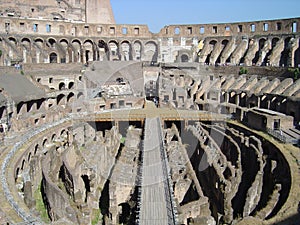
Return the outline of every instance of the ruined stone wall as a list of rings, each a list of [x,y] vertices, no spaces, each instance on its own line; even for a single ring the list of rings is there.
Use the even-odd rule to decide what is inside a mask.
[[[210,64],[253,65],[296,66],[300,63],[299,50],[299,33],[297,29],[299,22],[299,18],[282,20],[262,21],[257,22],[209,25],[192,25],[170,26],[163,29],[157,34],[151,33],[146,25],[129,25],[82,23],[75,23],[71,21],[41,20],[30,20],[23,18],[1,17],[0,28],[4,31],[1,37],[2,48],[4,52],[3,65],[10,65],[17,61],[25,63],[44,63],[55,62],[62,63],[79,62],[84,63],[89,61],[116,60],[124,61],[135,60],[166,62],[199,62],[203,64]],[[248,29],[250,25],[258,28],[249,32]],[[200,27],[205,27],[205,33],[199,31]],[[240,26],[245,27],[237,32]],[[175,32],[178,28],[181,32]]]
[[[34,0],[24,0],[20,1],[15,0],[11,1],[2,1],[1,3],[0,12],[2,16],[7,16],[27,18],[53,19],[67,19],[81,21],[85,21],[85,1],[65,0],[58,1],[52,0],[46,0],[42,1]]]

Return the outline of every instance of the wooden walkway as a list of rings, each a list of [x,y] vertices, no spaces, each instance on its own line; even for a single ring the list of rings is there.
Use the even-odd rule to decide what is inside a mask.
[[[140,202],[140,206],[139,219],[138,224],[143,225],[152,225],[157,224],[162,225],[173,224],[174,219],[172,213],[171,216],[168,209],[172,208],[170,196],[167,192],[169,191],[166,180],[168,179],[161,152],[163,151],[162,147],[161,132],[160,124],[158,118],[146,118],[145,127],[145,131],[143,151],[142,174]]]

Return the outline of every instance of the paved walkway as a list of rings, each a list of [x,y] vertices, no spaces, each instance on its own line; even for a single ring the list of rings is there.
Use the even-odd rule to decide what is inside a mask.
[[[167,192],[168,190],[166,179],[168,179],[165,166],[161,156],[162,146],[160,132],[161,132],[160,125],[158,118],[146,118],[145,127],[145,134],[143,150],[142,178],[142,187],[140,203],[141,203],[139,218],[139,224],[144,225],[151,225],[158,224],[160,225],[175,224],[171,222],[175,219],[170,214],[170,212],[168,216],[168,209],[172,208],[170,196]]]

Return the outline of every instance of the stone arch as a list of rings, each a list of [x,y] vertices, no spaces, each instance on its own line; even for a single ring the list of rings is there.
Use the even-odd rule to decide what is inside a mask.
[[[290,60],[291,60],[289,56],[290,56],[291,49],[290,47],[290,43],[291,37],[286,37],[284,40],[284,49],[281,53],[281,55],[279,65],[282,66],[286,67],[290,66],[291,62]]]
[[[94,44],[92,40],[88,39],[89,40],[84,41],[83,45],[84,61],[85,62],[87,62],[95,60],[94,48]]]
[[[27,108],[26,103],[22,102],[19,102],[17,105],[17,114],[25,113],[27,111],[26,106]]]
[[[48,139],[46,138],[44,138],[42,143],[42,147],[45,148],[48,143]]]
[[[186,54],[182,54],[181,57],[181,62],[188,62],[189,60],[189,56]]]
[[[280,39],[279,37],[273,37],[270,41],[271,48],[266,55],[264,61],[263,60],[264,65],[269,65],[270,61],[270,57],[273,52],[273,50],[277,44]]]
[[[212,40],[211,40],[208,42],[209,50],[205,60],[205,63],[208,64],[210,63],[210,60],[211,54],[213,50],[218,42],[218,41],[214,39]]]
[[[72,103],[74,101],[75,97],[74,93],[72,92],[70,92],[67,97],[67,103]]]
[[[134,42],[133,47],[133,59],[136,60],[141,60],[142,56],[143,48],[143,46],[141,41],[138,40]]]
[[[258,42],[259,48],[257,52],[255,54],[254,58],[252,60],[252,64],[256,65],[257,64],[261,54],[261,52],[264,47],[267,40],[265,40],[267,39],[263,37],[259,39]]]
[[[55,38],[51,37],[49,39],[48,37],[47,43],[48,47],[53,48],[57,47],[56,46],[57,40]]]
[[[44,61],[42,60],[48,58],[48,56],[44,50],[44,43],[45,43],[43,39],[41,38],[36,38],[33,43],[33,45],[35,48],[35,59],[36,63],[40,63]]]
[[[82,92],[79,92],[77,95],[77,100],[82,100],[84,96]]]
[[[61,39],[60,41],[59,39],[59,44],[60,46],[63,51],[63,55],[61,55],[61,63],[68,63],[70,62],[69,55],[70,51],[69,53],[69,41],[66,39]]]
[[[44,106],[45,100],[45,98],[41,98],[41,99],[36,100],[36,109],[39,110],[40,110],[41,107]]]
[[[60,136],[64,136],[68,137],[68,133],[69,134],[67,130],[66,129],[62,129],[60,133]]]
[[[23,38],[21,41],[22,53],[23,59],[23,63],[30,63],[31,61],[30,53],[31,51],[31,40],[28,38]]]
[[[57,137],[55,133],[53,135],[52,133],[51,140],[52,142],[55,141],[56,137]]]
[[[174,54],[177,54],[176,61],[177,62],[189,62],[192,57],[191,54],[191,52],[187,50],[179,50],[178,52],[174,52]]]
[[[75,84],[74,83],[72,80],[70,83],[69,81],[68,88],[69,89],[73,89]]]
[[[64,82],[60,82],[58,88],[59,90],[63,90],[66,89],[66,84]]]
[[[24,159],[23,158],[21,165],[21,170],[23,171],[25,168],[26,164],[26,160]]]
[[[121,60],[123,61],[127,61],[132,60],[132,48],[130,43],[128,42],[130,41],[125,40],[127,41],[123,41],[121,44]]]
[[[111,40],[110,42],[109,40],[108,47],[109,45],[110,59],[112,61],[116,61],[120,60],[119,51],[119,45],[117,41],[113,40]]]
[[[73,41],[72,39],[71,45],[73,49],[72,56],[73,62],[82,62],[82,56],[81,52],[82,48],[82,44],[80,40],[76,39],[74,39]]]
[[[39,150],[39,144],[36,144],[34,150],[34,155],[36,155]]]
[[[156,42],[154,41],[149,41],[145,44],[144,49],[144,61],[146,61],[157,62],[158,58],[158,47]]]
[[[10,43],[11,44],[15,46],[16,48],[17,46],[17,44],[18,42],[16,38],[11,36],[11,37],[8,38],[8,40]]]
[[[98,41],[99,57],[98,57],[100,61],[107,60],[109,60],[109,48],[107,44],[104,40],[98,40]]]
[[[56,52],[51,52],[49,55],[49,62],[52,63],[57,63],[58,61],[58,56]]]
[[[19,59],[18,58],[18,52],[17,43],[18,43],[16,38],[14,37],[9,37],[8,40],[9,43],[8,48],[8,54],[11,59],[16,60],[21,60]]]
[[[61,95],[58,95],[56,99],[57,101],[57,105],[61,105],[65,104],[64,99],[65,101],[65,95],[63,94],[59,94]]]
[[[280,39],[279,37],[273,37],[271,43],[272,44],[272,48],[274,48],[275,47],[277,43]]]
[[[217,64],[221,63],[222,60],[222,63],[226,63],[228,62],[229,64],[230,60],[230,55],[227,59],[227,56],[226,59],[221,60],[221,57],[224,55],[225,51],[225,50],[227,46],[230,41],[227,39],[223,39],[221,42],[221,47],[222,49],[215,63]],[[224,61],[226,62],[223,62]]]
[[[27,112],[31,112],[33,110],[37,110],[37,103],[34,101],[28,101],[27,103],[26,101],[27,111]]]
[[[30,151],[27,158],[28,163],[29,161],[30,163],[32,153]]]

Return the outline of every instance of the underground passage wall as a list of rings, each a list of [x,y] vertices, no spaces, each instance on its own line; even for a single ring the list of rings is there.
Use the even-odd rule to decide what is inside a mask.
[[[51,222],[65,220],[72,224],[93,224],[96,220],[101,224],[118,223],[131,224],[135,220],[138,201],[138,172],[141,161],[140,155],[143,137],[143,123],[123,121],[117,125],[113,122],[98,122],[86,121],[52,132],[32,145],[15,161],[15,184],[28,207],[37,210],[35,193],[39,190],[48,218]],[[291,189],[291,177],[289,164],[278,148],[272,143],[252,132],[236,125],[222,122],[212,122],[190,121],[188,123],[167,121],[164,128],[164,139],[175,198],[178,210],[178,219],[181,224],[190,224],[203,221],[219,224],[228,223],[235,223],[249,216],[265,220],[275,217],[285,203]],[[37,212],[36,216],[41,216],[41,212]],[[26,158],[26,164],[22,159]],[[40,171],[33,168],[41,168]]]

